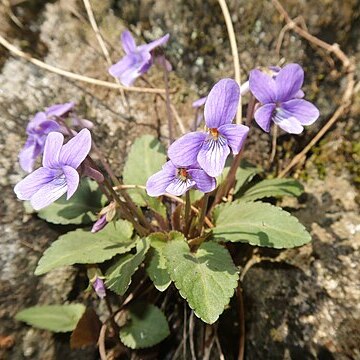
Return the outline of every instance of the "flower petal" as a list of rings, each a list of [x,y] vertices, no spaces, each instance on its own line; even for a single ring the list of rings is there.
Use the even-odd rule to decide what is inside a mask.
[[[270,130],[272,115],[275,109],[276,105],[272,103],[270,103],[262,106],[256,110],[254,116],[255,120],[260,127],[266,132],[269,132]]]
[[[59,156],[62,145],[63,145],[64,137],[61,133],[57,132],[51,132],[47,137],[45,144],[43,158],[42,162],[44,167],[55,169],[59,167]]]
[[[66,179],[67,187],[67,200],[71,198],[76,191],[78,187],[79,183],[79,175],[78,173],[73,167],[69,166],[64,166],[62,169],[64,173]]]
[[[41,150],[41,149],[37,144],[35,140],[30,136],[27,140],[24,146],[20,152],[18,158],[19,156],[19,159],[20,167],[25,171],[29,173],[33,171],[34,164],[38,155],[40,154]]]
[[[121,34],[121,38],[122,46],[126,54],[136,51],[136,44],[134,39],[130,31],[126,30]]]
[[[189,169],[187,171],[191,177],[195,182],[196,183],[195,188],[205,193],[206,193],[210,192],[214,190],[216,186],[216,179],[208,175],[204,170],[200,169]]]
[[[55,178],[51,181],[45,184],[31,197],[30,202],[32,206],[35,210],[39,210],[49,205],[59,199],[62,195],[66,193],[67,189],[67,185],[66,180],[63,174]]]
[[[46,108],[45,111],[46,114],[48,118],[53,116],[56,117],[60,117],[64,115],[70,111],[75,105],[75,103],[73,102],[67,102],[69,103],[60,104],[56,104]]]
[[[303,131],[303,127],[299,121],[294,117],[289,117],[291,118],[285,118],[283,119],[279,122],[275,122],[280,128],[289,133],[294,134],[299,134]]]
[[[151,54],[148,52],[141,51],[143,52],[138,52],[129,54],[125,56],[117,63],[111,66],[108,71],[113,76],[119,79],[122,84],[126,86],[130,86],[139,76],[147,71],[151,65]]]
[[[134,61],[133,62],[133,57],[130,55],[125,55],[121,60],[111,66],[108,70],[109,73],[116,78],[118,78],[126,71],[131,67]]]
[[[164,45],[169,39],[170,35],[168,34],[167,34],[166,35],[147,44],[144,44],[137,47],[138,51],[145,51],[149,52],[153,50],[157,47]]]
[[[305,100],[301,99],[295,99],[282,103],[281,107],[291,116],[295,117],[302,125],[310,125],[314,123],[318,118],[320,114],[318,109],[311,103]]]
[[[173,165],[171,161],[168,161],[163,167],[161,171],[157,172],[148,179],[146,185],[146,190],[148,195],[155,197],[163,195],[166,191],[167,186],[176,178],[177,168]]]
[[[232,150],[233,154],[235,155],[239,153],[249,132],[249,127],[243,125],[231,124],[227,124],[222,126],[218,129],[219,133],[227,139],[228,144]]]
[[[195,108],[201,107],[202,106],[206,103],[207,97],[207,96],[200,98],[192,103],[192,107]]]
[[[263,104],[272,103],[276,102],[276,85],[275,81],[272,77],[257,69],[250,71],[249,80],[249,84],[250,90],[256,99]]]
[[[191,132],[181,137],[173,143],[170,146],[168,150],[168,156],[173,163],[178,167],[181,167],[193,165],[196,161],[197,157],[202,145],[206,138],[207,134],[203,132]]]
[[[62,148],[60,152],[59,158],[59,162],[62,166],[66,165],[70,166],[75,169],[79,167],[79,166],[84,160],[90,151],[92,142],[91,137],[91,132],[87,129],[82,129],[78,134],[67,142]]]
[[[224,168],[226,160],[230,152],[230,150],[226,139],[220,136],[217,140],[211,139],[205,142],[202,147],[197,157],[198,162],[202,169],[209,175],[213,177],[219,176],[222,172]]]
[[[183,180],[179,178],[176,178],[167,186],[166,191],[168,193],[177,196],[182,196],[187,191],[195,186],[195,181],[190,179],[184,180]]]
[[[222,79],[214,85],[207,97],[204,110],[205,124],[210,128],[217,128],[225,124],[232,122],[236,114],[238,106],[240,95],[240,91],[239,86],[234,80],[230,79]]]
[[[41,167],[30,174],[22,180],[14,187],[14,191],[17,196],[19,200],[28,200],[42,187],[46,184],[50,182],[55,178],[58,173],[58,171],[42,167]]]
[[[288,64],[280,70],[275,80],[276,86],[276,92],[277,96],[276,100],[279,102],[283,102],[294,98],[300,89],[303,83],[304,79],[304,72],[301,66],[297,64]]]

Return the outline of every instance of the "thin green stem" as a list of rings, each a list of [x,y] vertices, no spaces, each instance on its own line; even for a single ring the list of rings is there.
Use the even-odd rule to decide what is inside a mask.
[[[185,208],[184,227],[184,233],[185,237],[187,236],[189,229],[190,224],[190,220],[191,204],[190,193],[188,190],[185,195]]]
[[[207,211],[209,197],[209,193],[206,193],[203,198],[203,202],[199,217],[199,222],[198,227],[199,235],[201,236],[203,232],[203,227],[205,218]]]

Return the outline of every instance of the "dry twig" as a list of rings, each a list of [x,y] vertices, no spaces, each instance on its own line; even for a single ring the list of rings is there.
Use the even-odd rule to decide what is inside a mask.
[[[241,86],[241,81],[240,64],[237,45],[236,38],[231,18],[227,5],[225,0],[217,0],[221,8],[227,28],[232,54],[234,64],[235,80]],[[242,119],[242,114],[241,95],[240,97],[237,114],[236,115],[236,123],[241,125]]]
[[[151,88],[128,87],[102,80],[96,79],[86,76],[75,73],[55,67],[37,59],[19,49],[9,42],[2,36],[0,34],[0,44],[3,46],[13,54],[37,66],[38,67],[65,77],[99,86],[115,89],[123,89],[124,91],[157,94],[165,94],[165,89]]]

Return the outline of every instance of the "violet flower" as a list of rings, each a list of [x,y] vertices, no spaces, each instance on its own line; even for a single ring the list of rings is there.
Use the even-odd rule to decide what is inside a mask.
[[[60,131],[62,127],[56,121],[56,117],[62,117],[71,111],[75,104],[72,102],[61,104],[56,104],[45,109],[45,112],[38,112],[30,121],[26,129],[28,137],[26,142],[19,154],[19,162],[22,169],[27,172],[32,172],[36,159],[42,154],[46,138],[49,133],[55,131]]]
[[[106,214],[102,215],[101,215],[99,219],[93,224],[91,231],[93,233],[95,233],[103,229],[108,223],[106,216]]]
[[[168,154],[171,161],[176,165],[190,166],[191,164],[198,163],[203,170],[209,175],[213,177],[219,176],[224,169],[225,163],[231,149],[234,155],[238,154],[242,147],[249,130],[248,126],[231,124],[236,114],[240,95],[240,90],[238,85],[233,79],[223,79],[214,85],[207,97],[204,110],[205,123],[208,129],[208,132],[191,132],[183,136],[177,140],[169,147]]]
[[[304,72],[300,65],[296,64],[288,64],[277,73],[273,77],[259,70],[251,70],[249,81],[251,91],[257,100],[262,104],[255,112],[254,116],[257,123],[265,132],[270,132],[271,120],[282,129],[289,133],[298,134],[303,131],[303,125],[311,125],[319,118],[319,110],[311,103],[300,98],[304,95],[301,89],[304,79]]]
[[[161,171],[157,172],[149,178],[146,184],[146,190],[149,196],[157,197],[167,193],[177,196],[180,196],[190,189],[194,188],[206,193],[210,192],[216,188],[216,180],[207,174],[196,165],[179,167],[175,166],[171,161],[167,161],[164,165]]]
[[[83,129],[63,146],[64,136],[58,132],[50,132],[44,145],[43,166],[36,170],[21,181],[15,186],[14,190],[17,196],[21,200],[30,200],[31,205],[35,210],[39,210],[49,205],[58,199],[66,192],[68,200],[75,192],[79,184],[79,174],[76,170],[87,156],[91,148],[91,135],[88,129]]]
[[[156,47],[164,45],[169,39],[169,33],[159,39],[153,41],[148,44],[137,46],[133,37],[130,32],[127,30],[121,34],[121,40],[123,48],[126,54],[120,61],[109,68],[109,73],[116,78],[118,78],[123,85],[128,86],[132,85],[137,78],[148,71],[153,62],[151,51],[155,49]]]
[[[104,283],[104,281],[100,278],[96,276],[95,280],[92,283],[92,285],[95,291],[99,298],[103,299],[106,295],[106,289]]]
[[[54,120],[49,120],[44,112],[38,112],[34,117],[29,123],[26,129],[26,132],[28,135],[27,141],[22,149],[19,154],[19,162],[21,167],[24,171],[29,172],[33,171],[34,164],[38,156],[42,154],[44,147],[45,141],[48,134],[53,131],[57,131],[60,129],[60,125]]]

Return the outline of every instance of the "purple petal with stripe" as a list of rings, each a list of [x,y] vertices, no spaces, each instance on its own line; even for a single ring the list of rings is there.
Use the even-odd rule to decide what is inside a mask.
[[[173,165],[171,161],[168,161],[163,167],[161,171],[158,172],[153,175],[147,180],[146,187],[147,195],[155,197],[165,194],[167,188],[172,181],[176,178],[177,172],[177,168]]]
[[[227,124],[222,126],[218,129],[219,133],[227,139],[227,142],[231,149],[234,155],[238,154],[240,151],[243,145],[249,131],[249,127],[243,125],[231,124]]]
[[[303,84],[304,78],[304,72],[300,65],[296,64],[288,64],[280,70],[275,80],[276,84],[276,95],[277,93],[276,100],[278,102],[283,102],[294,98],[301,88]]]
[[[204,170],[200,169],[189,169],[188,172],[191,177],[195,182],[196,183],[195,188],[205,193],[206,193],[210,192],[214,190],[216,186],[216,182],[215,178],[212,177],[207,174]]]
[[[67,142],[62,148],[60,152],[59,158],[59,162],[62,166],[66,165],[70,166],[75,169],[79,167],[79,166],[84,160],[89,153],[91,148],[91,132],[87,129],[82,129],[78,134]]]
[[[213,139],[210,139],[204,143],[197,157],[198,162],[202,169],[209,175],[213,177],[219,176],[222,172],[224,168],[226,160],[230,152],[230,148],[229,147],[226,139],[220,136],[219,136],[217,140]]]
[[[190,166],[196,163],[197,157],[202,145],[207,138],[207,134],[203,132],[190,132],[180,138],[170,145],[168,151],[168,155],[170,159],[175,165],[179,167]]]
[[[204,111],[205,122],[208,128],[218,128],[222,125],[232,122],[236,114],[238,106],[240,95],[240,91],[239,86],[234,80],[230,79],[222,79],[214,85],[206,99]]]
[[[40,189],[45,185],[53,180],[59,173],[59,171],[41,167],[30,174],[22,180],[14,187],[14,191],[17,196],[20,200],[30,200],[33,195]]]
[[[258,108],[255,112],[254,116],[255,120],[260,127],[266,132],[270,131],[272,116],[275,109],[276,105],[272,103],[268,104],[266,104]]]
[[[250,71],[249,84],[250,90],[256,99],[263,104],[272,103],[276,102],[276,95],[277,97],[276,88],[276,84],[274,79],[270,76],[257,69]]]
[[[57,132],[51,132],[47,137],[45,144],[43,157],[43,161],[42,162],[44,167],[55,169],[59,167],[59,156],[62,145],[63,145],[64,137],[61,133]]]
[[[76,191],[78,187],[79,183],[79,175],[77,171],[73,168],[69,166],[64,166],[62,169],[64,173],[66,179],[67,187],[67,200],[71,198]]]
[[[303,131],[303,127],[299,121],[294,117],[289,117],[291,118],[287,118],[283,119],[279,122],[275,122],[279,127],[288,133],[295,134],[299,134]]]
[[[187,191],[195,186],[195,181],[190,179],[183,180],[179,178],[175,178],[166,188],[166,192],[173,195],[178,196],[182,196]]]
[[[65,194],[67,190],[67,186],[66,179],[64,173],[44,185],[31,197],[30,202],[32,206],[35,210],[39,210],[49,205],[58,199],[64,194]]]
[[[318,109],[311,103],[305,100],[301,99],[294,99],[281,104],[282,109],[283,109],[288,113],[289,117],[294,117],[303,125],[310,125],[314,123],[318,119],[320,114]]]

